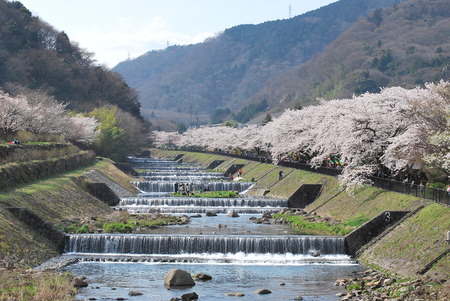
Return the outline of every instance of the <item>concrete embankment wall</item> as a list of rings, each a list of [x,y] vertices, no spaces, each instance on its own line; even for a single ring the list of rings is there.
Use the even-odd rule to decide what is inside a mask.
[[[156,157],[175,158],[178,154],[183,153],[183,163],[197,163],[206,166],[215,161],[223,161],[216,169],[226,170],[234,164],[243,164],[243,174],[244,180],[254,179],[257,183],[248,193],[258,195],[266,195],[270,197],[288,198],[296,193],[302,185],[323,185],[319,196],[304,209],[308,212],[315,212],[322,217],[330,217],[334,220],[344,222],[355,218],[374,219],[374,223],[365,225],[376,232],[381,232],[377,227],[377,218],[382,222],[384,212],[409,212],[414,212],[364,251],[359,255],[359,260],[364,264],[383,271],[405,277],[421,277],[420,271],[433,278],[444,279],[450,278],[450,254],[442,255],[448,250],[449,246],[445,239],[446,232],[450,230],[450,208],[446,206],[427,201],[414,196],[387,191],[379,188],[371,187],[359,190],[352,195],[340,190],[337,178],[274,165],[213,154],[189,152],[185,151],[172,151],[152,149],[152,155]],[[352,250],[358,249],[360,242],[364,242],[364,229],[354,233],[349,242],[355,245]],[[427,271],[422,270],[436,259],[438,259]],[[281,169],[284,174],[283,180],[279,180],[279,173]],[[308,204],[309,200],[301,200],[301,204]]]

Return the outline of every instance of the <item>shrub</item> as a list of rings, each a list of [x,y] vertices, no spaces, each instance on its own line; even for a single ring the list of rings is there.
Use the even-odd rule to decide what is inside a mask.
[[[128,233],[132,232],[133,228],[133,226],[125,223],[113,222],[115,223],[111,223],[103,225],[103,228],[104,232],[110,232],[108,233],[115,232],[124,233]]]

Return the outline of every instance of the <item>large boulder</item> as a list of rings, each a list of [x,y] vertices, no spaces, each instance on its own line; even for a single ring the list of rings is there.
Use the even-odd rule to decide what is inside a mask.
[[[192,277],[191,274],[186,271],[179,269],[172,269],[165,275],[164,280],[164,285],[167,287],[178,287],[195,286],[195,282]]]

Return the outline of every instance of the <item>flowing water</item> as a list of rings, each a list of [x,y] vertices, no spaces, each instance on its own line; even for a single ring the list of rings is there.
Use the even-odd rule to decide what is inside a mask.
[[[209,173],[197,166],[164,160],[133,158],[132,163],[145,171],[139,174],[146,180],[134,182],[137,187],[145,192],[136,197],[122,199],[116,209],[141,214],[157,212],[192,216],[189,224],[154,228],[141,233],[127,234],[77,234],[66,236],[65,256],[78,258],[80,262],[64,268],[72,273],[86,276],[90,284],[88,288],[81,289],[78,295],[79,299],[113,300],[120,298],[135,300],[169,300],[188,292],[195,292],[200,296],[199,300],[222,300],[236,297],[225,296],[229,293],[245,293],[243,300],[293,300],[300,296],[305,300],[337,300],[336,293],[345,291],[341,288],[333,286],[333,282],[339,277],[351,277],[353,272],[358,271],[362,268],[345,253],[343,237],[298,235],[288,225],[255,223],[254,218],[261,218],[262,213],[273,213],[287,207],[287,200],[265,199],[243,196],[235,199],[189,198],[171,197],[167,195],[178,181],[194,185],[223,185],[217,190],[245,190],[254,183],[225,181],[221,173]],[[163,282],[165,274],[173,268],[181,268],[192,274],[205,273],[214,277],[208,282],[197,281],[194,287],[182,289],[165,289]],[[264,288],[272,291],[271,295],[258,295],[253,291]],[[140,291],[142,296],[128,296],[128,291]],[[238,213],[239,217],[228,217],[227,212]],[[214,212],[216,216],[205,216],[204,212]]]

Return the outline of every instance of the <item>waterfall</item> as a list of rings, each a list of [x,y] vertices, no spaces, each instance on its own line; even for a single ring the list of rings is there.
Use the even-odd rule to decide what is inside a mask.
[[[143,171],[139,172],[139,176],[150,177],[197,177],[214,178],[219,179],[224,178],[224,177],[223,173],[215,172],[205,172],[194,170],[195,171],[187,170],[177,170],[173,171]]]
[[[85,234],[76,234],[68,236],[66,240],[65,251],[69,253],[97,253],[120,254],[140,254],[144,255],[157,254],[169,254],[236,253],[242,252],[248,254],[284,254],[288,253],[293,254],[307,254],[313,250],[320,252],[320,254],[345,254],[344,238],[340,237],[316,236],[222,236],[196,235],[187,236],[147,235],[137,235]]]
[[[223,180],[227,179],[223,177],[221,178],[216,177],[218,176],[206,175],[202,176],[202,175],[181,176],[173,175],[153,175],[151,176],[144,176],[145,180],[150,181],[154,181],[161,182],[159,181],[176,182],[204,182],[213,180],[217,180],[221,179]]]
[[[280,212],[280,208],[274,207],[218,207],[210,208],[212,207],[190,206],[178,206],[174,207],[164,206],[159,207],[145,206],[122,206],[121,209],[126,209],[129,213],[134,214],[149,214],[153,213],[172,214],[203,214],[207,212],[212,211],[217,214],[225,214],[231,211],[240,214],[258,214],[269,213],[274,214]]]
[[[287,207],[288,204],[287,200],[277,199],[263,199],[241,198],[170,198],[166,197],[160,198],[136,198],[132,197],[130,198],[122,198],[119,204],[119,207],[128,206],[193,206],[216,207]]]
[[[191,191],[203,191],[207,186],[210,191],[238,191],[240,192],[246,190],[251,187],[255,183],[249,182],[235,182],[215,181],[210,182],[194,182],[188,183]],[[133,181],[132,183],[140,190],[144,192],[164,192],[171,193],[175,192],[175,183],[171,182],[161,181],[163,182],[141,181]]]

